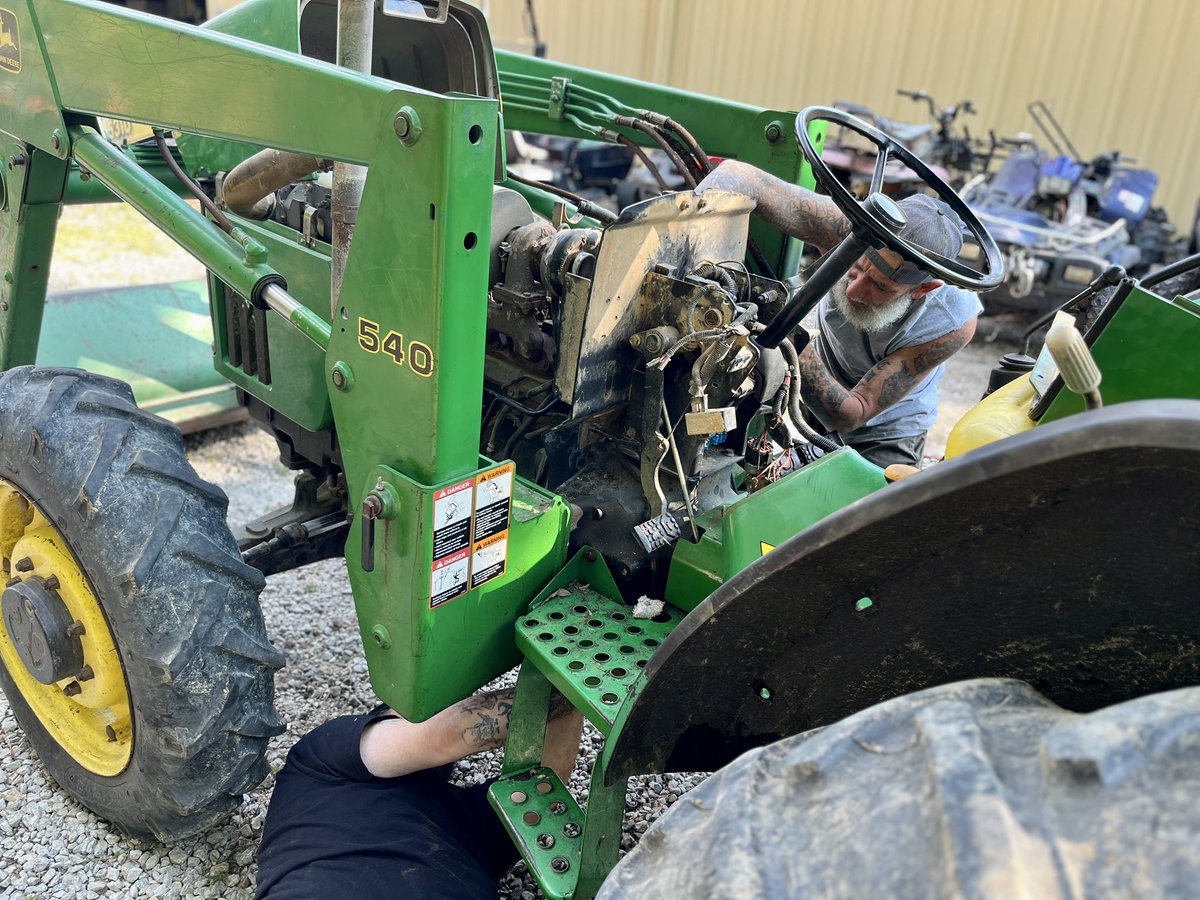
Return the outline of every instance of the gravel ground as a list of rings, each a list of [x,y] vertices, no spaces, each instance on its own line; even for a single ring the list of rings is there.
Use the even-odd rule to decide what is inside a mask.
[[[273,776],[248,795],[241,809],[226,823],[192,839],[170,846],[129,839],[60,792],[46,775],[0,695],[0,739],[5,744],[0,763],[0,898],[46,897],[63,898],[252,898],[256,866],[254,858],[273,782]],[[289,728],[270,745],[271,771],[279,770],[294,740],[330,716],[364,711],[374,704],[359,641],[353,604],[343,562],[332,560],[269,578],[261,599],[269,635],[288,660],[276,679],[276,702]],[[188,438],[188,456],[201,476],[221,486],[230,497],[230,522],[240,523],[290,501],[290,476],[276,460],[273,441],[251,425],[239,425]],[[51,289],[126,283],[136,268],[140,284],[201,275],[191,260],[150,230],[139,235],[139,255],[150,249],[155,258],[150,268],[137,268],[124,253],[73,251],[56,256]],[[1008,347],[975,343],[953,359],[943,390],[941,420],[930,436],[928,451],[939,455],[950,426],[981,395],[991,364]],[[675,799],[702,779],[700,775],[664,775],[632,778],[622,845],[626,850]],[[60,232],[60,240],[98,240],[137,219],[116,207],[66,210]],[[580,799],[587,799],[587,770],[600,746],[599,734],[589,727],[571,787]],[[457,779],[474,783],[499,771],[500,753],[488,753],[458,768]],[[502,895],[527,900],[539,895],[520,864],[502,883]]]

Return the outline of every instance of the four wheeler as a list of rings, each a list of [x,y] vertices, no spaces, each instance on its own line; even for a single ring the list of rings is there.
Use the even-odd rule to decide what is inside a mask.
[[[729,103],[492,49],[484,17],[467,3],[251,0],[198,29],[81,0],[29,0],[0,16],[20,45],[1,74],[25,102],[0,107],[1,208],[0,551],[9,578],[0,599],[0,679],[19,723],[59,785],[131,834],[168,839],[216,824],[265,773],[264,747],[283,727],[272,707],[272,673],[284,660],[267,639],[256,597],[266,574],[344,554],[373,690],[400,713],[421,721],[522,661],[503,767],[490,799],[547,896],[593,896],[616,860],[628,776],[639,772],[719,767],[747,749],[835,720],[877,699],[974,675],[1015,675],[1077,709],[1196,681],[1196,624],[1175,605],[1196,565],[1182,503],[1195,471],[1192,404],[1067,417],[895,483],[849,448],[838,448],[780,478],[807,435],[798,390],[799,321],[868,246],[890,248],[951,284],[985,291],[1003,277],[1000,249],[956,193],[896,140],[838,110],[812,106],[798,114]],[[235,540],[224,523],[225,495],[194,475],[172,426],[137,409],[126,385],[76,370],[33,366],[53,230],[61,204],[90,196],[96,182],[138,210],[208,267],[216,370],[237,386],[244,407],[277,438],[282,462],[297,472],[295,500]],[[751,199],[723,191],[663,193],[613,214],[508,176],[502,129],[661,148],[693,185],[715,155],[746,160],[788,180],[827,189],[853,229],[802,284],[795,278],[802,247],[754,219]],[[1147,379],[1109,364],[1161,321],[1171,333],[1151,362],[1189,367],[1194,354],[1173,356],[1200,320],[1189,304],[1168,304],[1130,283],[1100,318],[1092,348],[1118,401],[1194,389],[1195,377]],[[962,217],[982,252],[979,269],[932,256],[898,238],[904,215],[881,191],[892,157],[914,171]],[[583,807],[539,758],[552,686],[577,706],[606,738]],[[96,117],[117,117],[174,133],[180,169],[160,178],[102,137]],[[880,148],[865,201],[858,202],[820,158],[827,125],[853,130]],[[1170,538],[1132,540],[1114,525],[1158,502],[1169,506]],[[1046,364],[1037,422],[1073,411]],[[1082,531],[1079,574],[1058,571],[1059,555],[1036,552]]]
[[[1131,160],[1114,151],[1084,161],[1043,101],[1035,101],[1027,108],[1055,155],[1050,155],[1030,140],[1014,148],[994,174],[980,173],[962,187],[962,196],[989,226],[1004,250],[1008,273],[1003,285],[987,297],[992,312],[1002,308],[1042,313],[1059,306],[1113,264],[1139,274],[1164,261],[1172,254],[1171,231],[1164,212],[1150,204],[1159,178],[1155,172],[1130,166]],[[967,246],[964,259],[977,251]]]

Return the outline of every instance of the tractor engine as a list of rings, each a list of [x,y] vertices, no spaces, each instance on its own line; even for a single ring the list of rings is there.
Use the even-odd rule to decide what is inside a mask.
[[[572,550],[587,544],[603,552],[623,590],[655,591],[666,572],[656,572],[656,554],[679,539],[698,539],[702,513],[733,500],[753,423],[785,387],[787,368],[777,350],[764,353],[749,339],[758,321],[770,319],[786,300],[782,283],[749,274],[743,265],[750,201],[733,194],[665,195],[630,207],[604,228],[558,229],[534,215],[519,193],[496,188],[480,453],[495,459],[513,458],[521,475],[562,495],[573,506]]]

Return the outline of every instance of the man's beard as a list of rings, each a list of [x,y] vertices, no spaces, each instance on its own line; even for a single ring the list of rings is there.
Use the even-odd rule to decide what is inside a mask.
[[[878,332],[893,324],[903,316],[910,307],[913,290],[909,289],[898,297],[882,306],[855,307],[850,301],[846,292],[851,278],[846,274],[829,290],[838,310],[852,325],[866,332]]]

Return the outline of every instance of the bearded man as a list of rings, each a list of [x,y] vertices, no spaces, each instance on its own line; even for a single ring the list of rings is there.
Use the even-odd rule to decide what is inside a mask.
[[[937,417],[938,389],[946,360],[971,340],[982,305],[973,293],[943,283],[890,250],[868,250],[817,306],[818,334],[800,354],[801,398],[818,424],[882,468],[894,463],[920,464],[927,432]],[[782,180],[745,163],[727,159],[696,187],[698,193],[710,188],[737,191],[757,200],[756,214],[776,228],[827,252],[850,232],[850,224],[831,199]],[[898,201],[908,219],[899,236],[947,259],[956,259],[964,241],[961,221],[947,204],[923,194]]]

